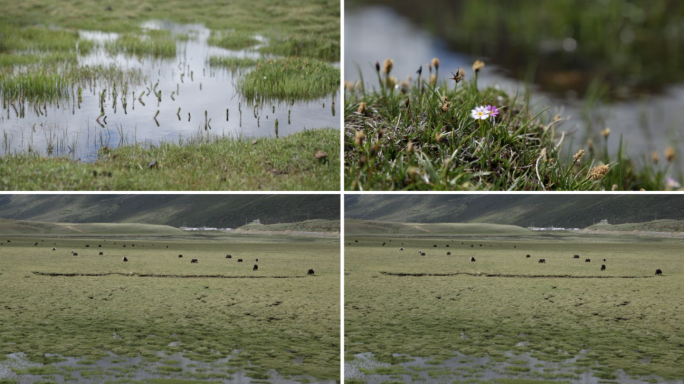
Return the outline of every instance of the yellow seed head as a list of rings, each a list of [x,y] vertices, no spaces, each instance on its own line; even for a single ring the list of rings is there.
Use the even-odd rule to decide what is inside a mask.
[[[670,146],[665,151],[665,156],[668,162],[673,162],[676,156],[674,148]]]
[[[367,104],[366,102],[361,102],[359,105],[358,109],[358,113],[363,114],[365,113]]]
[[[446,101],[442,106],[442,108],[443,112],[447,112],[449,110],[450,106],[450,102]]]
[[[607,173],[610,169],[608,165],[600,165],[602,166],[598,166],[594,167],[590,170],[589,179],[592,180],[599,180],[603,178]]]
[[[413,150],[413,142],[409,142],[407,146],[406,151],[407,153],[411,153]]]
[[[657,150],[656,150],[652,152],[652,159],[654,163],[658,163],[660,159],[659,156],[659,154]]]
[[[431,74],[430,79],[430,83],[431,85],[435,85],[437,79],[436,74]]]
[[[355,133],[355,142],[357,146],[360,146],[365,138],[365,133],[362,131],[357,130]]]
[[[619,188],[617,184],[614,184],[611,189],[611,191],[618,191],[618,187]]]
[[[601,131],[601,135],[605,138],[607,139],[609,137],[610,133],[610,128],[605,128],[605,129]]]
[[[393,60],[389,58],[388,58],[383,62],[382,71],[385,74],[389,74],[391,71],[393,67]]]
[[[584,152],[585,153],[583,149],[581,149],[574,155],[573,160],[574,158],[574,163],[576,163],[584,156]]]
[[[476,74],[483,68],[485,67],[485,63],[479,60],[477,60],[473,65],[473,70],[474,70]]]
[[[431,62],[432,63],[432,67],[433,65],[437,71],[438,70],[440,62],[438,58],[433,58]]]

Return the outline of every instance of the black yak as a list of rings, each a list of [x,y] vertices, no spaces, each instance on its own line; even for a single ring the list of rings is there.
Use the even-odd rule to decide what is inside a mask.
[[[85,247],[89,247],[89,245],[85,245]]]
[[[123,262],[127,262],[129,260],[125,257],[123,257]]]
[[[578,255],[574,255],[573,257],[574,259],[578,259],[581,257]]]
[[[183,256],[184,255],[180,254],[179,253],[178,258],[182,258]]]
[[[314,271],[313,269],[309,269],[307,275],[314,275]]]
[[[99,252],[99,255],[103,255],[103,252]]]
[[[475,262],[476,261],[474,257],[471,257],[470,260],[471,262]]]
[[[585,262],[590,262],[590,259],[585,259]]]
[[[546,263],[546,261],[543,257],[542,259],[539,259],[538,263]]]
[[[401,249],[400,247],[400,251],[403,251],[404,250],[403,246]]]
[[[73,253],[72,252],[73,256],[78,256],[78,253],[74,252]]]
[[[230,259],[231,257],[232,259],[232,255],[226,255],[226,258]]]
[[[449,247],[448,243],[446,246],[447,247]],[[452,241],[453,241],[453,240],[452,239]]]
[[[437,247],[437,245],[433,245],[433,247]]]
[[[421,256],[425,256],[426,254],[424,252],[420,252]]]
[[[601,267],[601,271],[605,270],[606,268],[605,264],[604,263]]]
[[[198,259],[191,259],[191,263],[198,263]]]
[[[451,252],[447,252],[447,255],[451,255]]]
[[[255,258],[255,262],[258,262],[259,261],[258,257],[256,260]]]
[[[56,247],[55,249],[53,246],[52,251],[56,251]]]
[[[387,243],[383,242],[382,246],[385,246],[386,244]]]
[[[38,245],[38,242],[37,242],[33,245],[36,246]]]
[[[255,264],[253,267],[253,271],[258,270],[258,265]]]
[[[527,256],[526,254],[526,258],[530,258],[532,256],[528,254]]]
[[[243,260],[242,259],[238,259],[237,262],[243,262]]]
[[[606,261],[605,257],[603,260],[604,264]]]
[[[655,273],[657,275],[662,275],[662,271],[661,269],[657,269]]]

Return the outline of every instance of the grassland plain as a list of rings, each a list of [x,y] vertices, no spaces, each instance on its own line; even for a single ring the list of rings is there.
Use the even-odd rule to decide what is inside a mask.
[[[45,363],[47,367],[14,371],[23,374],[44,374],[43,380],[58,380],[91,376],[93,381],[118,380],[133,382],[142,370],[152,378],[230,380],[241,372],[253,380],[269,380],[274,369],[281,378],[299,380],[334,380],[339,378],[339,239],[296,238],[283,236],[158,235],[100,235],[89,236],[3,236],[0,248],[0,287],[2,291],[0,317],[2,338],[0,359],[7,359],[7,354],[23,352],[32,362]],[[179,362],[168,358],[171,354],[179,354],[196,362],[210,363],[231,356],[218,373],[197,368],[180,369]],[[143,359],[139,364],[115,366],[93,372],[92,365],[111,353],[123,360],[134,357]],[[223,275],[227,278],[143,277],[149,275]],[[65,368],[54,366],[63,357],[80,357],[79,363]],[[58,274],[94,274],[90,276],[46,276],[35,272]],[[309,268],[316,270],[314,276],[306,276]],[[259,270],[251,270],[258,257]],[[198,259],[198,264],[190,264],[191,259]]]
[[[576,379],[589,370],[599,380],[615,382],[621,370],[634,377],[653,382],[683,378],[684,332],[681,328],[684,284],[680,241],[625,235],[530,235],[438,236],[417,239],[407,235],[364,235],[360,232],[345,235],[345,361],[353,363],[354,355],[371,352],[377,360],[394,364],[414,360],[408,356],[430,358],[428,364],[440,369],[445,360],[458,356],[456,351],[470,357],[488,356],[494,361],[520,365],[520,369],[505,369],[507,377],[527,380],[547,378]],[[575,373],[564,376],[553,370],[538,372],[517,357],[526,354],[544,361],[558,363],[577,356],[585,352],[570,367]],[[450,371],[441,375],[447,378],[477,382],[484,367],[474,367],[469,371]],[[422,276],[398,276],[385,273],[426,274]],[[391,374],[392,368],[367,372]],[[663,276],[653,276],[657,267],[663,270]],[[393,365],[397,372],[406,369]],[[427,254],[419,257],[419,249]]]

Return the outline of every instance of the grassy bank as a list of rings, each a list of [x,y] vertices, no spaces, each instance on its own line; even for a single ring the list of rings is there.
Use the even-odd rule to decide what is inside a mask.
[[[547,236],[534,239],[512,236],[466,236],[449,239],[399,239],[380,236],[348,237],[345,242],[345,359],[352,364],[356,353],[372,352],[379,361],[395,364],[414,359],[393,354],[429,358],[429,366],[446,371],[451,380],[477,380],[484,367],[475,366],[465,371],[452,370],[443,361],[457,356],[456,351],[466,355],[466,360],[486,356],[495,362],[519,365],[520,369],[505,370],[507,377],[523,379],[578,379],[587,371],[604,380],[616,380],[621,370],[642,380],[661,381],[650,375],[672,380],[681,378],[684,355],[680,346],[682,334],[678,331],[681,316],[676,292],[681,289],[684,270],[679,262],[679,242],[627,236]],[[549,362],[563,362],[571,371],[569,376],[561,376],[558,371],[544,368],[542,376],[536,367],[520,360],[524,354]],[[422,276],[393,276],[385,273],[426,274]],[[664,276],[653,276],[657,267],[663,270]],[[572,363],[565,361],[581,354],[581,358]],[[545,258],[547,263],[538,263],[539,258]],[[601,263],[608,267],[601,272]],[[421,249],[427,256],[419,256]]]
[[[295,133],[283,138],[229,138],[217,136],[198,136],[175,143],[164,143],[157,145],[131,145],[109,150],[105,148],[101,149],[99,159],[92,163],[84,163],[64,157],[55,158],[29,154],[10,154],[0,158],[0,189],[7,190],[242,190],[339,190],[339,131],[332,129],[317,129]],[[328,153],[326,158],[318,159],[314,156],[318,150]]]
[[[340,220],[327,220],[319,219],[317,220],[308,220],[300,222],[290,223],[264,224],[249,224],[239,227],[238,230],[249,231],[287,231],[310,232],[340,232]]]
[[[222,237],[189,236],[186,241],[158,236],[153,240],[104,235],[100,238],[3,237],[0,262],[2,298],[0,360],[10,353],[25,352],[29,360],[47,365],[14,370],[20,380],[30,374],[44,374],[42,380],[59,381],[90,376],[88,382],[139,379],[134,374],[143,372],[169,379],[224,381],[243,375],[259,380],[271,380],[272,370],[285,377],[333,380],[339,378],[339,244],[329,239],[299,242],[288,239],[271,240],[267,236],[261,241],[255,237],[245,241]],[[182,275],[223,275],[231,278],[144,277],[145,274]],[[103,368],[96,364],[110,352],[115,353],[117,361]],[[64,357],[78,357],[80,363],[63,367],[54,365]],[[65,274],[79,273],[93,276],[46,276],[34,272]],[[259,258],[259,270],[252,271],[255,258]],[[181,354],[192,362],[182,362],[174,354]],[[306,276],[309,268],[316,270],[314,276]],[[190,264],[191,257],[200,261],[196,264]],[[46,352],[60,355],[45,357]]]
[[[439,61],[433,58],[428,78],[401,81],[391,75],[392,63],[388,58],[382,65],[376,64],[378,81],[372,89],[365,88],[364,83],[345,85],[345,190],[617,190],[666,190],[667,166],[648,163],[641,167],[621,149],[612,157],[605,150],[600,156],[593,144],[575,154],[562,152],[565,136],[559,129],[567,119],[559,115],[553,116],[545,109],[534,113],[528,95],[510,95],[493,87],[482,89],[477,88],[477,73],[483,67],[475,64],[472,72],[451,72],[457,80],[436,83]],[[480,119],[473,117],[476,108],[496,107],[496,115]],[[610,136],[608,129],[603,134],[605,149]],[[672,152],[665,157],[668,165],[676,155]]]

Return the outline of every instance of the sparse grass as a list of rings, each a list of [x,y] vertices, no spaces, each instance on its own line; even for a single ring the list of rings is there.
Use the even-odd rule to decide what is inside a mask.
[[[453,80],[436,84],[426,81],[400,82],[394,77],[378,72],[378,87],[370,90],[359,85],[345,84],[345,190],[640,190],[666,190],[665,179],[669,166],[645,162],[640,167],[625,152],[621,144],[615,156],[608,155],[606,135],[605,151],[587,147],[583,156],[572,153],[562,153],[564,136],[556,131],[566,120],[562,115],[552,116],[547,111],[533,112],[527,96],[509,95],[493,87],[477,89],[477,79],[456,84]],[[495,105],[502,112],[494,119],[474,120],[470,113],[476,106]],[[592,176],[591,170],[603,165],[609,167],[607,174]]]
[[[339,244],[336,240],[308,238],[299,240],[261,236],[244,241],[232,236],[179,238],[162,236],[134,237],[101,235],[97,241],[103,246],[93,248],[93,238],[41,236],[3,237],[0,249],[0,263],[3,310],[0,314],[0,331],[3,335],[2,354],[25,352],[29,360],[49,364],[43,367],[25,369],[26,373],[55,374],[78,371],[92,378],[106,376],[110,373],[80,364],[71,370],[62,370],[45,361],[45,352],[84,358],[89,363],[109,355],[102,351],[110,351],[124,358],[142,356],[144,360],[136,366],[119,365],[131,370],[110,372],[114,374],[130,373],[149,367],[145,362],[162,361],[157,352],[178,353],[197,362],[212,363],[229,355],[236,349],[245,349],[229,362],[245,363],[244,370],[258,376],[274,368],[280,375],[309,375],[321,380],[339,379]],[[111,271],[181,275],[278,276],[305,276],[309,267],[317,270],[314,277],[273,279],[269,278],[150,278],[115,275],[92,277],[55,277],[34,275],[33,271],[64,273],[105,273]],[[224,373],[199,370],[187,378],[209,380],[229,377]],[[166,365],[152,371],[177,377],[179,366]],[[296,365],[290,364],[295,355],[303,357],[305,362]],[[260,258],[259,271],[252,271],[253,258]],[[181,346],[168,346],[172,341],[183,341]],[[198,258],[199,264],[190,264],[190,258]],[[244,258],[246,263],[237,263],[236,258]],[[224,258],[229,251],[234,259]],[[77,251],[78,256],[70,255],[72,249]],[[51,251],[54,242],[58,251]],[[114,331],[121,338],[112,338]],[[127,263],[120,261],[125,255]],[[97,256],[103,250],[105,256]]]
[[[256,45],[260,42],[250,34],[233,31],[212,31],[210,36],[207,41],[208,44],[232,50],[242,50]]]
[[[185,140],[178,144],[168,143],[147,146],[133,145],[102,152],[101,158],[93,163],[84,163],[62,157],[54,158],[31,154],[9,154],[0,159],[0,189],[9,190],[339,190],[339,132],[333,129],[315,129],[296,133],[283,138],[260,138],[255,145],[252,138],[232,138],[216,136],[198,136]],[[328,159],[318,160],[313,156],[318,149],[329,153]],[[154,160],[158,163],[149,169],[148,164]]]
[[[176,42],[171,36],[170,31],[162,31],[157,30],[153,31],[148,31],[146,35],[140,36],[129,34],[120,35],[116,40],[105,44],[105,49],[111,54],[123,53],[130,55],[141,56],[150,55],[155,57],[172,58],[176,56]]]
[[[582,349],[591,349],[586,356],[596,377],[614,378],[619,368],[633,376],[657,375],[670,381],[683,376],[680,362],[684,354],[678,346],[682,339],[676,332],[682,319],[680,305],[675,292],[684,289],[684,269],[679,262],[679,240],[628,236],[548,236],[535,238],[514,235],[460,236],[426,239],[355,235],[345,240],[345,342],[348,354],[372,352],[379,361],[387,362],[394,353],[423,357],[452,355],[454,350],[470,356],[486,355],[497,356],[504,352],[531,353],[533,357],[549,362],[562,362],[579,354]],[[380,272],[441,274],[448,273],[468,273],[477,275],[402,277],[385,275]],[[486,277],[493,274],[536,275],[569,275],[585,278],[562,278]],[[556,372],[537,373],[541,379],[575,379],[574,372]],[[663,268],[664,276],[654,277],[655,268]],[[600,270],[602,258],[607,259],[605,272]],[[614,278],[617,276],[645,276],[645,278]],[[649,364],[640,363],[645,356],[651,359]],[[538,258],[546,258],[546,264],[538,264]],[[418,250],[423,250],[427,256],[418,256]],[[529,343],[523,346],[516,346],[521,340]]]
[[[310,100],[319,98],[330,94],[339,88],[339,79],[340,73],[338,68],[314,59],[298,58],[294,57],[285,59],[271,59],[264,61],[259,61],[256,68],[240,79],[236,89],[245,97],[258,102],[271,99],[290,100]]]
[[[340,57],[340,44],[334,33],[326,35],[319,35],[315,33],[305,33],[307,34],[284,35],[285,36],[273,35],[269,35],[269,44],[259,49],[262,53],[293,57],[311,57],[330,62],[339,61]]]
[[[41,66],[65,64],[73,65],[78,63],[77,54],[74,52],[49,52],[51,53],[39,54],[0,54],[0,67],[22,66],[37,65]]]
[[[11,23],[2,23],[0,26],[0,35],[2,35],[2,40],[0,43],[0,53],[7,52],[71,52],[88,53],[94,46],[94,42],[86,40],[80,40],[79,33],[73,30],[61,30],[35,26],[31,26],[23,28]]]

